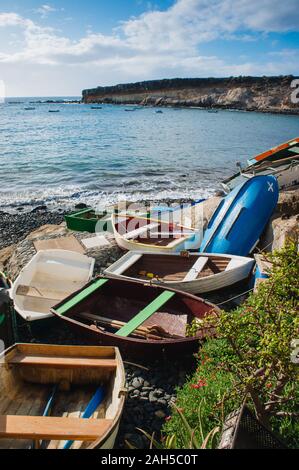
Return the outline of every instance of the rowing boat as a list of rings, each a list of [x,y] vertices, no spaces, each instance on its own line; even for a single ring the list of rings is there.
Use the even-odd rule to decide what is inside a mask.
[[[112,347],[60,346],[32,344],[17,344],[4,352],[0,357],[0,449],[112,449],[116,439],[125,399],[125,375],[122,359],[118,350]]]
[[[65,219],[68,229],[73,231],[94,233],[97,232],[112,232],[111,215],[104,211],[97,212],[90,208],[66,215]]]
[[[224,190],[228,192],[232,190],[247,179],[249,179],[257,175],[262,175],[266,176],[271,175],[275,176],[278,182],[279,188],[284,190],[293,186],[299,184],[299,155],[294,155],[294,156],[269,163],[270,162],[265,161],[259,164],[251,165],[238,173],[224,180],[221,184]]]
[[[112,214],[112,224],[114,236],[117,243],[120,248],[127,251],[160,252],[179,252],[188,249],[195,249],[199,248],[201,240],[201,231],[175,223],[170,223],[162,218],[158,219],[146,217],[125,215],[120,215]]]
[[[113,233],[113,229],[111,219],[111,215],[113,212],[117,213],[121,212],[128,213],[126,212],[134,213],[144,209],[144,207],[139,204],[128,201],[121,201],[117,203],[109,206],[102,210],[95,210],[91,208],[88,208],[65,215],[65,219],[68,229],[74,231],[94,233],[103,232],[108,232]]]
[[[167,254],[139,252],[129,252],[104,271],[104,274],[115,278],[131,280],[141,280],[147,283],[153,283],[161,285],[166,288],[170,287],[179,290],[196,294],[209,292],[227,287],[239,282],[249,277],[255,262],[251,258],[229,255],[210,254],[200,253]]]
[[[179,355],[198,349],[198,340],[212,334],[211,330],[203,327],[202,320],[205,316],[220,311],[216,306],[194,295],[170,288],[165,289],[160,286],[146,285],[142,282],[116,279],[107,276],[95,279],[78,292],[53,307],[52,312],[81,337],[85,336],[91,344],[112,345],[118,347],[125,355],[143,357],[146,353],[150,357],[165,354]],[[193,336],[188,336],[188,326],[194,323],[197,327],[197,333]]]
[[[256,156],[247,162],[249,165],[253,165],[257,163],[261,163],[263,161],[272,162],[276,161],[290,157],[293,157],[299,154],[299,137],[290,140]]]
[[[222,200],[213,215],[208,225],[200,248],[200,252],[205,253],[214,253],[229,254],[241,256],[246,256],[253,251],[278,202],[279,190],[277,180],[274,176],[255,176],[238,186]]]
[[[92,278],[95,260],[79,253],[63,250],[45,250],[37,253],[20,273],[13,285],[11,292],[11,297],[14,303],[15,310],[27,321],[33,321],[42,320],[52,317],[50,311],[51,307],[71,294],[86,284]]]

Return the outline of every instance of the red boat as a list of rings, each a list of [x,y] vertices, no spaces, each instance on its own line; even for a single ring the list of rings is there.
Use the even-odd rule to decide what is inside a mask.
[[[81,335],[85,336],[92,345],[107,345],[119,347],[122,352],[128,356],[149,357],[165,354],[178,355],[197,350],[199,340],[214,334],[213,330],[207,328],[202,325],[202,319],[208,315],[218,313],[219,309],[214,305],[196,296],[174,289],[166,289],[155,285],[146,285],[138,281],[113,279],[108,277],[104,278],[100,277],[89,283],[82,289],[67,298],[52,309],[52,313]],[[190,336],[190,325],[195,332],[195,336]]]

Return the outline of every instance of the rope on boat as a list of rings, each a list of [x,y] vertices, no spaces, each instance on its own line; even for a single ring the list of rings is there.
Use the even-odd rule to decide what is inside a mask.
[[[242,297],[242,296],[251,292],[255,289],[253,288],[249,289],[249,290],[242,293],[236,296],[225,301],[215,305],[218,306],[218,307],[225,304],[230,302],[240,297]]]
[[[124,362],[124,364],[132,366],[145,370],[145,371],[149,371],[150,369],[146,367],[139,364],[134,363],[126,361],[122,361]]]

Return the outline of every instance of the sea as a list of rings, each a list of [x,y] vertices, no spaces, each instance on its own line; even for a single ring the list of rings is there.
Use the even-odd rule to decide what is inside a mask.
[[[86,104],[47,103],[46,100],[79,100],[79,97],[36,97],[32,98],[8,98],[0,107],[0,210],[10,212],[21,210],[30,210],[39,205],[46,205],[52,211],[58,207],[71,208],[80,203],[94,206],[113,203],[125,199],[135,201],[148,200],[152,201],[207,198],[221,188],[220,183],[224,178],[236,172],[237,161],[243,165],[255,155],[299,135],[299,116],[266,114],[231,110],[220,110],[214,113],[204,109],[189,108],[185,109],[143,107],[123,105],[101,105],[96,109]]]

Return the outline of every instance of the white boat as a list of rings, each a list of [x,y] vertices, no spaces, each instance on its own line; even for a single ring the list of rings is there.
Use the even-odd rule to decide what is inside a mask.
[[[266,175],[264,176],[272,175],[276,177],[280,189],[286,189],[298,184],[299,184],[299,155],[279,161],[270,163],[266,161],[262,163],[250,166],[231,177],[223,181],[221,184],[226,192],[230,192],[237,186],[246,180],[258,175]]]
[[[153,283],[194,294],[198,294],[212,291],[227,287],[247,278],[250,274],[255,263],[254,259],[250,258],[232,255],[210,254],[200,253],[168,254],[141,252],[129,252],[115,263],[105,270],[105,274],[118,279],[130,279],[141,281],[144,283]]]
[[[53,316],[49,310],[57,303],[84,286],[92,277],[94,268],[95,260],[79,253],[65,250],[45,250],[37,253],[20,273],[13,285],[10,294],[13,301],[15,310],[27,321],[32,321],[43,320]]]
[[[124,250],[131,251],[156,252],[179,252],[183,250],[196,249],[200,246],[202,239],[202,233],[198,230],[178,224],[172,224],[167,221],[139,216],[128,216],[112,214],[112,224],[114,236],[118,246]]]
[[[34,344],[17,344],[0,355],[0,449],[113,449],[118,432],[126,396],[124,366],[118,349],[113,347],[62,346]]]

